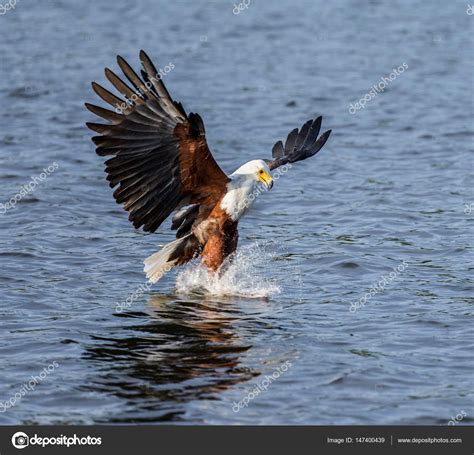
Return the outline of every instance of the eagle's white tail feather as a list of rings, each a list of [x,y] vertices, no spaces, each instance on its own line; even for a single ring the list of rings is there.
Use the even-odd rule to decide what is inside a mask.
[[[159,251],[148,257],[144,262],[145,265],[144,270],[149,281],[154,284],[167,272],[171,270],[176,265],[178,261],[177,259],[170,261],[169,258],[183,242],[187,241],[189,234],[188,235],[167,244]]]

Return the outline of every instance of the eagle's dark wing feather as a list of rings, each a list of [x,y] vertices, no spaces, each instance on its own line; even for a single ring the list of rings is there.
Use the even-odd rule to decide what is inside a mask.
[[[118,64],[132,88],[109,69],[105,70],[106,77],[125,98],[120,98],[94,82],[92,86],[97,95],[113,107],[113,111],[86,103],[86,107],[95,114],[107,120],[110,124],[87,123],[87,127],[100,134],[92,138],[97,147],[96,151],[99,156],[113,156],[105,162],[107,178],[112,188],[119,185],[113,194],[117,202],[122,204],[129,213],[129,219],[137,229],[141,227],[146,231],[154,232],[167,217],[177,208],[187,204],[199,204],[210,210],[225,192],[228,178],[215,161],[206,142],[204,125],[200,116],[191,112],[188,116],[180,103],[173,101],[164,85],[158,72],[145,52],[141,50],[140,57],[143,67],[140,78],[122,57],[118,57]]]
[[[267,162],[270,169],[273,170],[285,164],[294,162],[306,159],[316,154],[325,144],[331,134],[331,130],[327,131],[318,138],[322,120],[322,116],[316,119],[307,121],[302,127],[301,130],[295,129],[290,132],[284,146],[282,141],[278,141],[273,147],[272,152],[273,160],[268,160]]]

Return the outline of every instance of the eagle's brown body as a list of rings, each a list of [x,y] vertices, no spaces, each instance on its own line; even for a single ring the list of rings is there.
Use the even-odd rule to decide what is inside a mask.
[[[220,204],[217,204],[208,219],[205,234],[206,240],[204,248],[201,254],[203,264],[209,269],[213,271],[217,271],[223,263],[225,259],[229,256],[236,250],[238,242],[238,222],[232,220],[228,214],[221,208]]]
[[[256,160],[246,163],[228,177],[213,158],[206,141],[203,121],[198,114],[187,114],[180,103],[173,101],[146,52],[140,51],[140,57],[143,67],[140,78],[122,57],[118,57],[118,63],[131,86],[127,84],[109,69],[105,70],[106,77],[124,97],[125,101],[97,84],[92,82],[93,89],[102,99],[113,107],[114,111],[86,103],[86,107],[95,114],[107,120],[109,124],[87,123],[88,127],[100,134],[92,138],[97,147],[96,152],[101,156],[112,156],[106,162],[107,179],[115,190],[113,196],[129,213],[129,219],[135,227],[152,233],[175,211],[171,228],[176,231],[176,240],[164,246],[162,250],[144,261],[148,279],[155,282],[172,267],[183,264],[200,255],[205,266],[212,271],[217,271],[228,257],[236,250],[238,241],[238,220],[249,207],[245,200],[260,180],[269,189],[272,185],[270,170],[284,164],[308,158],[318,152],[329,137],[330,130],[318,138],[322,117],[307,122],[300,130],[296,129],[289,134],[285,144],[278,141],[272,149],[273,161]]]

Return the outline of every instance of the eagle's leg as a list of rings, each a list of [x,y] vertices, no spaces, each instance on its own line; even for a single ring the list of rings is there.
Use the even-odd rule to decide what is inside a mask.
[[[229,222],[224,224],[221,229],[215,230],[209,235],[206,243],[202,252],[202,263],[206,266],[209,271],[223,273],[226,265],[230,262],[225,260],[234,253],[237,247],[238,239],[237,222]]]
[[[237,229],[226,237],[226,245],[224,262],[220,267],[218,272],[220,277],[224,274],[233,261],[235,256],[235,252],[237,248],[238,240],[238,232]]]

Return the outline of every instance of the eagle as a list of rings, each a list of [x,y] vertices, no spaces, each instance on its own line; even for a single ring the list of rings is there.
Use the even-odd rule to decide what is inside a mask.
[[[135,228],[152,233],[173,213],[171,229],[176,231],[176,239],[145,260],[144,270],[149,281],[154,284],[167,272],[176,266],[182,265],[200,256],[203,264],[211,272],[219,273],[231,259],[238,242],[238,222],[254,202],[258,189],[269,190],[273,185],[272,171],[282,166],[306,159],[316,154],[328,140],[331,129],[320,135],[322,116],[308,121],[299,129],[295,128],[289,133],[284,144],[279,140],[272,148],[272,159],[258,159],[247,162],[228,176],[215,160],[207,144],[203,120],[198,113],[187,114],[181,103],[173,100],[163,82],[163,71],[158,72],[147,54],[142,50],[139,55],[142,66],[139,76],[121,56],[117,56],[117,63],[130,84],[125,82],[110,69],[105,69],[105,77],[125,99],[121,98],[92,81],[93,92],[115,109],[111,110],[85,102],[87,109],[109,123],[85,123],[97,135],[92,137],[98,156],[110,158],[105,161],[105,171],[116,202],[122,204]]]

